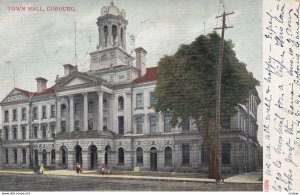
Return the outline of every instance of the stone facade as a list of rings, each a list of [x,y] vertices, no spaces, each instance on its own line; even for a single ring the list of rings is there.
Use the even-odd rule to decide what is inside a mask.
[[[17,168],[37,166],[42,161],[46,167],[61,169],[73,169],[74,163],[79,162],[85,170],[97,169],[103,162],[112,169],[133,170],[138,166],[140,170],[179,171],[207,171],[206,155],[202,148],[202,140],[198,133],[193,120],[188,120],[180,127],[171,128],[169,123],[170,117],[167,113],[156,113],[151,106],[155,99],[153,95],[156,81],[156,67],[146,69],[146,51],[142,48],[136,48],[136,64],[133,65],[133,58],[126,50],[126,29],[128,22],[125,18],[125,11],[121,11],[113,4],[103,8],[102,13],[97,22],[99,34],[99,44],[95,52],[90,53],[91,59],[90,72],[79,72],[76,66],[65,64],[65,76],[57,78],[54,86],[47,88],[47,80],[41,77],[37,78],[37,92],[30,92],[17,88],[13,89],[1,103],[3,122],[2,138],[3,142],[2,151],[2,167],[11,168]],[[234,172],[253,171],[257,166],[256,162],[257,134],[257,107],[260,101],[256,91],[249,95],[249,104],[237,106],[238,114],[223,121],[221,134],[223,171]]]

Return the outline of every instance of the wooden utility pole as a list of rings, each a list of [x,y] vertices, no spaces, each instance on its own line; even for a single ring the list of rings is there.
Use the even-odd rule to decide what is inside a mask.
[[[231,26],[226,27],[226,16],[229,15],[234,14],[234,12],[228,13],[224,11],[222,15],[218,16],[216,16],[216,19],[222,17],[223,19],[222,23],[222,27],[214,28],[214,30],[222,29],[221,39],[219,45],[219,56],[216,73],[216,121],[214,134],[215,144],[214,150],[215,148],[214,157],[214,164],[216,169],[214,175],[217,183],[221,182],[221,171],[220,152],[221,148],[220,137],[220,114],[221,94],[221,83],[222,69],[224,50],[224,39],[225,29],[230,28],[234,28]]]

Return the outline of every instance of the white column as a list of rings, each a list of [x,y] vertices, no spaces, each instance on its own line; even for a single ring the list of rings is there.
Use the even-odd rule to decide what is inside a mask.
[[[111,95],[109,101],[110,99],[109,104],[109,108],[108,112],[109,116],[109,120],[108,123],[109,121],[108,129],[109,129],[114,132],[115,130],[116,132],[115,124],[114,119],[115,121],[114,114],[115,110],[114,112],[115,99],[113,95]]]
[[[102,91],[98,91],[98,131],[102,132],[103,130],[103,93]]]
[[[57,107],[56,112],[56,121],[57,125],[56,128],[56,132],[61,132],[61,98],[59,97],[57,98],[56,107]]]
[[[118,43],[118,47],[120,47],[122,43],[121,42],[121,28],[119,24],[118,27],[117,31]]]
[[[131,126],[132,121],[131,110],[132,105],[131,104],[131,93],[125,93],[124,96],[124,129],[125,127],[124,132],[126,134],[132,131]]]
[[[157,123],[158,121],[158,127],[157,132],[162,133],[164,132],[164,125],[163,121],[164,117],[162,113],[163,112],[159,112],[158,114],[158,118]]]
[[[74,131],[74,97],[75,96],[71,95],[69,97],[70,102],[69,107],[70,105],[69,114],[69,131],[72,132]]]
[[[108,42],[107,46],[110,47],[112,46],[112,37],[113,39],[112,34],[112,25],[108,25]]]
[[[86,93],[83,94],[84,100],[84,112],[83,116],[85,117],[83,117],[84,129],[82,130],[87,131],[88,129],[88,94]]]

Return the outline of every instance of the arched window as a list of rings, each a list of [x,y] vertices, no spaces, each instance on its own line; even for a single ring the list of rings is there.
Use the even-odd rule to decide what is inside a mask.
[[[107,46],[108,44],[108,27],[106,26],[105,25],[103,30],[104,32],[104,46]]]
[[[38,151],[36,148],[34,151],[34,165],[37,166],[38,166],[39,159],[38,156]]]
[[[51,152],[51,164],[55,164],[56,157],[55,150],[56,149],[52,149]]]
[[[118,110],[123,110],[124,108],[124,99],[121,95],[118,99]]]
[[[114,25],[112,27],[112,34],[113,42],[113,46],[116,46],[117,44],[117,27],[118,26]]]
[[[62,148],[62,164],[65,165],[66,165],[66,149],[64,148]]]
[[[136,151],[136,160],[137,164],[143,164],[143,149],[140,147],[138,147]]]
[[[88,113],[93,113],[94,111],[94,105],[93,101],[89,101],[88,106]]]
[[[46,167],[47,161],[47,153],[45,149],[44,149],[42,153],[42,162]]]
[[[63,104],[61,106],[61,116],[64,117],[66,116],[66,106],[67,105]]]
[[[165,146],[164,153],[164,161],[166,166],[171,166],[172,164],[172,148],[168,146],[166,148]]]
[[[121,146],[118,150],[118,163],[120,164],[124,164],[124,150]]]

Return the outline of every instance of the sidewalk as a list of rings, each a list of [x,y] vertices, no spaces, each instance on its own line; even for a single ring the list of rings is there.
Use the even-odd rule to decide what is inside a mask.
[[[245,173],[238,175],[234,176],[226,179],[225,180],[224,182],[229,183],[262,183],[262,181],[258,181],[262,176],[262,172],[260,171],[257,171],[253,172]]]
[[[76,174],[75,171],[71,170],[46,170],[44,175],[53,175],[70,176],[91,177],[109,178],[128,179],[133,179],[154,180],[166,180],[173,181],[194,182],[205,182],[214,183],[215,181],[214,179],[204,178],[196,178],[168,177],[148,176],[144,176],[122,175],[100,175],[98,174],[94,171],[85,171],[84,174]],[[252,173],[247,173],[231,177],[224,180],[225,183],[240,183],[255,184],[259,184],[263,182],[258,180],[261,176],[262,172],[250,172]],[[1,171],[0,169],[0,174],[3,173],[24,174],[35,174],[30,170],[8,170],[2,169]]]

